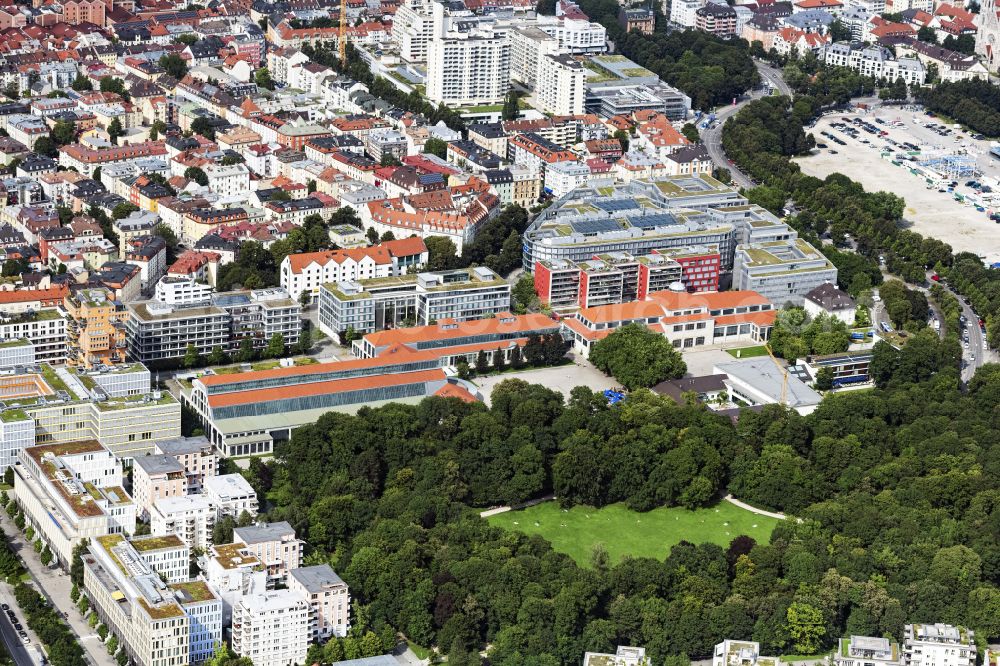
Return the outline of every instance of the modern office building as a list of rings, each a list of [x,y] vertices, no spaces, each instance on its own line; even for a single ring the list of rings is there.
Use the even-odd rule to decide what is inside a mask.
[[[904,666],[973,666],[976,662],[977,649],[974,631],[965,627],[939,623],[933,624],[908,624],[904,626],[903,659]]]
[[[134,503],[124,489],[121,463],[110,451],[94,440],[31,447],[20,450],[15,471],[14,498],[24,515],[28,526],[32,526],[40,539],[48,546],[58,562],[68,568],[74,547],[83,539],[91,539],[111,534],[131,534],[135,531],[136,512]]]
[[[231,647],[237,655],[250,658],[255,666],[282,666],[304,663],[310,636],[310,606],[299,593],[288,590],[273,590],[244,596],[232,607]]]
[[[134,663],[143,666],[187,666],[190,662],[190,619],[168,584],[162,581],[157,573],[144,563],[125,538],[120,535],[111,535],[92,539],[87,553],[83,556],[84,574],[84,589],[99,619],[119,641],[122,647]],[[219,608],[221,640],[221,603]]]
[[[742,245],[737,248],[733,271],[733,288],[758,292],[780,306],[789,303],[801,305],[806,294],[825,283],[836,283],[837,268],[809,243],[805,239],[797,238],[789,241],[774,241]]]
[[[325,640],[331,637],[345,637],[350,628],[350,596],[348,586],[333,570],[328,564],[294,568],[288,580],[289,589],[300,594],[308,602],[310,609],[310,638],[315,641]]]
[[[109,397],[96,381],[91,384],[87,381],[91,374],[78,369],[56,368],[41,364],[26,368],[16,375],[0,376],[0,395],[17,398],[17,407],[9,401],[0,420],[9,423],[30,419],[33,423],[35,443],[46,444],[96,440],[121,458],[129,458],[150,452],[155,442],[177,437],[180,433],[180,404],[168,393],[147,389],[141,394]],[[108,374],[108,386],[131,386],[131,379],[109,379],[115,374],[143,376],[146,371],[140,366],[127,366]],[[8,455],[16,455],[10,446],[0,442],[0,451],[8,450]]]
[[[618,646],[614,654],[588,652],[584,653],[583,666],[645,666],[650,663],[646,656],[645,648],[640,647],[622,646]]]
[[[673,248],[689,248],[693,246],[716,246],[720,255],[722,272],[731,269],[737,238],[737,227],[744,222],[716,213],[714,208],[745,205],[746,201],[738,192],[707,176],[671,178],[653,181],[634,181],[628,184],[603,187],[581,187],[559,199],[536,217],[525,233],[523,259],[525,270],[532,271],[539,261],[567,260],[578,262],[614,252],[626,252],[636,257]]]
[[[362,334],[400,325],[407,322],[422,326],[445,319],[465,320],[481,318],[510,310],[510,284],[486,266],[448,271],[413,274],[395,277],[324,285],[320,292],[319,309],[319,326],[324,333],[338,339],[349,329]]]
[[[202,355],[208,355],[216,346],[230,353],[238,350],[244,339],[250,339],[257,350],[264,349],[275,334],[281,334],[287,346],[297,344],[301,331],[301,305],[283,290],[274,288],[241,292],[216,293],[209,304],[173,306],[157,301],[146,301],[128,305],[127,339],[129,358],[147,363],[174,363],[184,357],[189,345],[194,345]]]
[[[776,657],[769,657],[760,655],[760,646],[758,642],[733,640],[727,639],[715,646],[712,659],[712,666],[778,666],[781,661]]]
[[[780,404],[795,410],[802,415],[807,415],[816,409],[822,400],[822,396],[793,373],[787,372],[766,356],[731,361],[714,365],[713,374],[727,375],[723,382],[730,401],[741,406],[757,407],[772,404]]]

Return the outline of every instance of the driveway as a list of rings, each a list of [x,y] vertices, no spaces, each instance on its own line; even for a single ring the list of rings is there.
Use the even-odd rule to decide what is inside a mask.
[[[580,358],[574,358],[574,363],[553,367],[532,369],[516,372],[505,372],[501,374],[477,378],[473,380],[483,394],[486,404],[490,404],[490,396],[494,387],[503,380],[514,378],[521,379],[529,383],[539,384],[560,392],[568,397],[571,390],[577,386],[585,386],[595,391],[602,391],[617,385],[616,381],[594,367],[590,362]]]

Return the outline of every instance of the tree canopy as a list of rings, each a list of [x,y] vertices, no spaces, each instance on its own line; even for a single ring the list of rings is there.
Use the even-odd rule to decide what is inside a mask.
[[[648,388],[667,379],[682,377],[686,371],[686,365],[678,352],[666,337],[650,330],[642,324],[632,323],[617,329],[593,345],[590,351],[589,360],[598,368],[611,375],[627,389]]]

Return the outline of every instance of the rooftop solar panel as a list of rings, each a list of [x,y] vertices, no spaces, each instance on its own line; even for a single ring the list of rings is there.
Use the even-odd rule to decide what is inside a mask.
[[[679,223],[677,219],[672,214],[666,213],[659,213],[643,216],[631,216],[626,218],[631,225],[638,228],[649,229],[658,227],[675,225]]]
[[[640,208],[636,201],[630,198],[625,199],[599,199],[592,202],[595,206],[604,211],[609,212],[614,212]]]
[[[620,228],[617,222],[611,219],[595,219],[591,220],[581,220],[572,222],[571,225],[576,233],[587,234],[594,234],[603,232],[619,230]]]

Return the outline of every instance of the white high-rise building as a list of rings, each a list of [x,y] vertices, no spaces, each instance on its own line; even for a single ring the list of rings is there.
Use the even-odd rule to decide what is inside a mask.
[[[434,22],[427,2],[423,0],[409,0],[400,6],[394,16],[391,35],[392,39],[399,47],[401,59],[410,62],[426,62],[428,53],[428,46],[433,35],[433,28]]]
[[[583,66],[571,57],[566,55],[546,55],[539,58],[537,85],[535,89],[535,99],[541,111],[557,115],[578,115],[584,113],[586,72]]]
[[[190,495],[181,497],[168,497],[155,500],[150,510],[151,526],[151,534],[162,535],[174,534],[190,548],[207,549],[211,542],[211,534],[216,522],[217,510],[207,497],[200,495]]]
[[[535,88],[537,83],[539,60],[546,55],[559,53],[559,44],[556,38],[535,27],[526,27],[510,31],[509,35],[511,46],[511,54],[510,77],[524,84],[530,88]]]
[[[607,38],[606,29],[599,23],[590,22],[584,14],[574,14],[554,17],[542,15],[538,17],[537,27],[557,39],[562,53],[583,54],[593,54],[602,53],[607,50]]]
[[[696,22],[696,11],[701,8],[705,4],[704,0],[670,0],[669,21],[680,26],[690,27],[694,27]]]
[[[451,106],[467,106],[496,104],[502,102],[509,88],[510,72],[510,43],[505,33],[495,32],[491,26],[481,26],[466,32],[448,30],[444,35],[435,37],[429,45],[427,61],[427,96],[433,103]]]
[[[231,641],[233,650],[237,655],[249,657],[256,666],[281,666],[304,663],[310,636],[310,607],[301,593],[290,590],[274,590],[242,597],[233,607]]]

